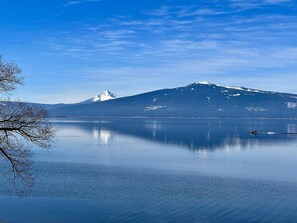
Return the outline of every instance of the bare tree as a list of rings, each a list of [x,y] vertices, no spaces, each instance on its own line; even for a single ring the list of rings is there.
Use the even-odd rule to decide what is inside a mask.
[[[0,155],[10,163],[14,177],[21,179],[22,183],[28,185],[32,183],[31,166],[31,146],[36,145],[43,148],[50,148],[54,134],[53,128],[49,122],[47,122],[47,112],[43,108],[35,106],[29,106],[28,104],[19,102],[12,102],[7,99],[6,100],[2,99],[0,103]],[[5,94],[9,93],[15,89],[18,84],[22,84],[23,79],[20,75],[21,71],[14,63],[5,62],[0,55],[0,93]]]

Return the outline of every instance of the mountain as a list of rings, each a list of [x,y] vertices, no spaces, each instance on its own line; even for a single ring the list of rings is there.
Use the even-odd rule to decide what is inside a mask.
[[[117,98],[117,95],[116,94],[111,92],[107,90],[102,93],[92,98],[82,102],[78,103],[79,104],[87,104],[95,102],[99,102],[104,101],[115,99]]]
[[[197,82],[186,86],[170,89],[164,89],[145,93],[132,96],[119,98],[111,100],[99,101],[95,103],[83,103],[49,108],[49,114],[53,116],[88,116],[125,117],[216,117],[220,118],[224,117],[237,118],[297,118],[297,95],[293,94],[272,92],[240,87],[228,87],[206,82]]]

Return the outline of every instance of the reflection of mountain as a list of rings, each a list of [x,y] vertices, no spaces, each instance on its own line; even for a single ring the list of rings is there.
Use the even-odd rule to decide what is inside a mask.
[[[113,135],[117,134],[137,137],[143,139],[161,143],[175,145],[187,148],[194,151],[205,150],[228,149],[245,148],[262,143],[267,144],[290,141],[297,139],[296,135],[261,135],[253,136],[248,133],[252,128],[261,131],[265,131],[286,132],[295,130],[297,121],[267,120],[224,120],[176,119],[109,119],[108,122],[95,122],[89,121],[78,123],[66,123],[81,128],[94,136],[95,138],[100,139],[100,144],[108,144]]]
[[[94,128],[92,131],[93,135],[94,138],[100,142],[100,144],[104,145],[108,145],[112,138],[112,133],[110,131],[103,128],[98,129]]]

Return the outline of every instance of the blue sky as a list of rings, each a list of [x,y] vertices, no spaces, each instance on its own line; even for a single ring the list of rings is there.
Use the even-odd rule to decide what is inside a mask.
[[[13,60],[22,68],[25,79],[25,85],[19,88],[14,95],[26,101],[50,103],[67,102],[77,102],[91,97],[107,89],[117,93],[120,97],[162,88],[170,88],[189,84],[198,81],[208,81],[227,86],[242,86],[267,90],[297,93],[297,2],[292,0],[158,0],[5,0],[1,0],[0,27],[0,52],[6,60]]]

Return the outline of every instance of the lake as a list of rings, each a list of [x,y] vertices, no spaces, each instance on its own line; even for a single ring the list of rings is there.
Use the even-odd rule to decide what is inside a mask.
[[[0,180],[0,222],[24,223],[95,222],[241,222],[296,222],[297,216],[297,135],[277,134],[270,135],[264,134],[250,135],[249,130],[268,131],[281,133],[297,132],[297,120],[238,120],[226,119],[222,120],[212,119],[208,120],[196,119],[104,119],[88,118],[72,119],[51,119],[56,132],[56,140],[54,148],[47,150],[32,148],[32,172],[35,184],[24,195],[17,194],[14,183],[5,175]],[[2,159],[0,165],[8,167]]]

